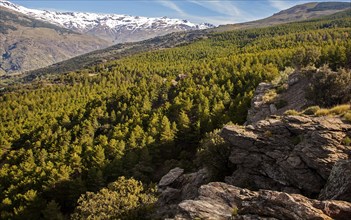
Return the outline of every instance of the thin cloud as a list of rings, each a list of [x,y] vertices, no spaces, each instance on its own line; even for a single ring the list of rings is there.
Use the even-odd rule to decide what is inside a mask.
[[[179,18],[187,19],[191,21],[191,22],[204,23],[204,22],[209,23],[216,25],[225,24],[237,23],[242,19],[243,15],[240,9],[233,4],[235,3],[228,1],[210,1],[190,0],[186,0],[187,2],[195,4],[207,9],[211,10],[217,13],[217,16],[199,16],[188,13],[179,6],[176,1],[166,0],[159,0],[158,3],[163,6],[176,12],[176,16]],[[244,16],[247,18],[248,16]]]
[[[289,8],[295,5],[296,5],[296,1],[292,1],[276,0],[268,0],[269,4],[273,7],[280,10],[284,10]]]
[[[160,4],[170,9],[175,11],[176,12],[181,15],[185,15],[188,13],[184,13],[186,12],[180,8],[177,4],[169,0],[159,0],[161,1],[156,1]]]
[[[207,1],[193,0],[189,0],[187,1],[200,6],[221,14],[233,16],[241,16],[241,10],[231,1]]]

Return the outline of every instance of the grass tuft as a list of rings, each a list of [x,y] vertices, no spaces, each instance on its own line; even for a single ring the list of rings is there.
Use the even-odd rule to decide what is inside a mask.
[[[269,103],[267,104],[273,103],[277,96],[277,92],[274,90],[270,90],[267,93],[266,92],[262,98],[263,102],[264,100],[264,103]]]
[[[351,123],[351,111],[350,111],[344,115],[344,117],[347,121]]]
[[[349,138],[348,136],[344,138],[343,143],[343,144],[347,146],[351,146],[351,138]]]
[[[320,109],[314,114],[317,116],[325,116],[330,115],[330,110],[328,109]]]
[[[308,115],[315,115],[318,110],[320,110],[320,107],[318,106],[313,106],[309,107],[302,112],[303,114]]]
[[[346,105],[342,105],[336,106],[330,109],[330,113],[339,115],[344,114],[349,110],[350,110],[350,105],[348,104],[344,104]]]
[[[286,111],[285,111],[284,115],[300,115],[300,113],[298,111],[294,110],[288,110]]]

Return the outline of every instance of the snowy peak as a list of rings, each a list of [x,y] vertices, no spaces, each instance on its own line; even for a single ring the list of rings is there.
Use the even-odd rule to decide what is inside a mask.
[[[4,0],[0,0],[0,6],[19,12],[37,19],[61,26],[81,33],[85,33],[111,41],[114,43],[137,41],[173,32],[191,30],[205,29],[214,27],[213,25],[205,23],[203,24],[195,24],[185,20],[169,18],[165,17],[153,18],[126,15],[112,14],[85,13],[79,12],[59,12],[43,10],[29,9]]]
[[[2,0],[0,0],[0,6],[1,6],[14,10],[21,10],[21,7],[23,7],[12,3],[8,1]]]

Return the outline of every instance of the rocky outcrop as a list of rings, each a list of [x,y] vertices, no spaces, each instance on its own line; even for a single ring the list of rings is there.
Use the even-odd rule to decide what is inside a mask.
[[[235,125],[225,126],[222,130],[220,134],[224,139],[230,143],[232,148],[231,152],[230,161],[235,167],[231,176],[226,177],[226,182],[232,185],[253,189],[267,189],[293,193],[299,193],[312,198],[316,198],[326,183],[333,167],[336,162],[342,160],[349,160],[351,153],[351,146],[346,146],[343,142],[344,138],[351,133],[351,125],[343,122],[340,118],[334,117],[285,116],[280,118],[272,118],[260,121],[258,123],[244,127]],[[335,176],[339,176],[338,171],[335,171]]]
[[[351,124],[343,121],[340,117],[315,117],[299,115],[300,116],[276,116],[247,126],[229,125],[224,127],[220,134],[230,145],[230,154],[229,158],[232,175],[225,178],[225,183],[216,182],[207,184],[209,176],[205,170],[190,174],[184,174],[182,169],[176,168],[170,171],[160,182],[159,186],[161,194],[158,204],[158,213],[157,217],[183,219],[271,219],[351,219],[351,157],[351,146],[344,141],[346,137],[351,137]]]
[[[283,116],[271,116],[267,119],[243,126],[235,125],[227,125],[221,130],[220,135],[229,145],[230,155],[228,165],[233,173],[225,178],[225,183],[216,182],[207,184],[205,175],[200,175],[201,171],[191,174],[183,174],[183,170],[178,168],[170,171],[160,182],[161,197],[158,208],[159,213],[163,213],[162,217],[169,217],[177,219],[271,219],[351,219],[351,147],[347,140],[351,135],[351,124],[336,116],[317,117],[304,115],[287,115]],[[291,86],[299,84],[300,79],[294,79]],[[275,109],[267,107],[270,112]]]
[[[215,182],[207,185],[203,185],[199,190],[199,196],[194,200],[185,200],[179,204],[179,209],[175,217],[175,219],[253,219],[285,219],[298,220],[319,219],[323,220],[340,219],[350,219],[351,213],[351,203],[340,201],[321,201],[310,199],[301,195],[267,190],[261,190],[256,192],[229,185],[224,183]]]
[[[309,85],[309,81],[307,77],[303,74],[296,72],[288,76],[285,83],[274,85],[270,83],[260,83],[258,87],[256,88],[253,99],[251,101],[251,107],[248,111],[247,120],[246,124],[252,124],[260,120],[264,120],[272,115],[283,115],[286,110],[290,109],[294,109],[298,111],[302,110],[305,106],[313,104],[306,97],[306,92]],[[269,93],[271,93],[271,98],[267,98]],[[272,94],[276,95],[272,97]]]
[[[158,191],[160,194],[159,198],[156,204],[156,210],[154,218],[166,218],[174,216],[178,209],[178,205],[181,201],[191,199],[195,199],[198,195],[198,190],[200,186],[209,182],[209,175],[206,169],[202,169],[197,172],[192,173],[188,174],[183,174],[184,170],[179,168],[174,168],[167,174],[162,178],[158,185]]]

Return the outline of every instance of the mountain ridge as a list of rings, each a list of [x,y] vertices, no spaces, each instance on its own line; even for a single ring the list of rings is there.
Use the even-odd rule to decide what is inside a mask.
[[[5,0],[1,0],[0,5],[7,8],[24,14],[28,16],[60,26],[77,32],[86,34],[100,38],[108,41],[112,44],[118,43],[139,41],[173,32],[181,31],[205,29],[214,27],[214,25],[206,23],[198,24],[192,23],[186,20],[165,17],[153,18],[139,16],[135,16],[114,14],[90,13],[80,12],[60,12],[44,10],[31,9],[17,5]]]

